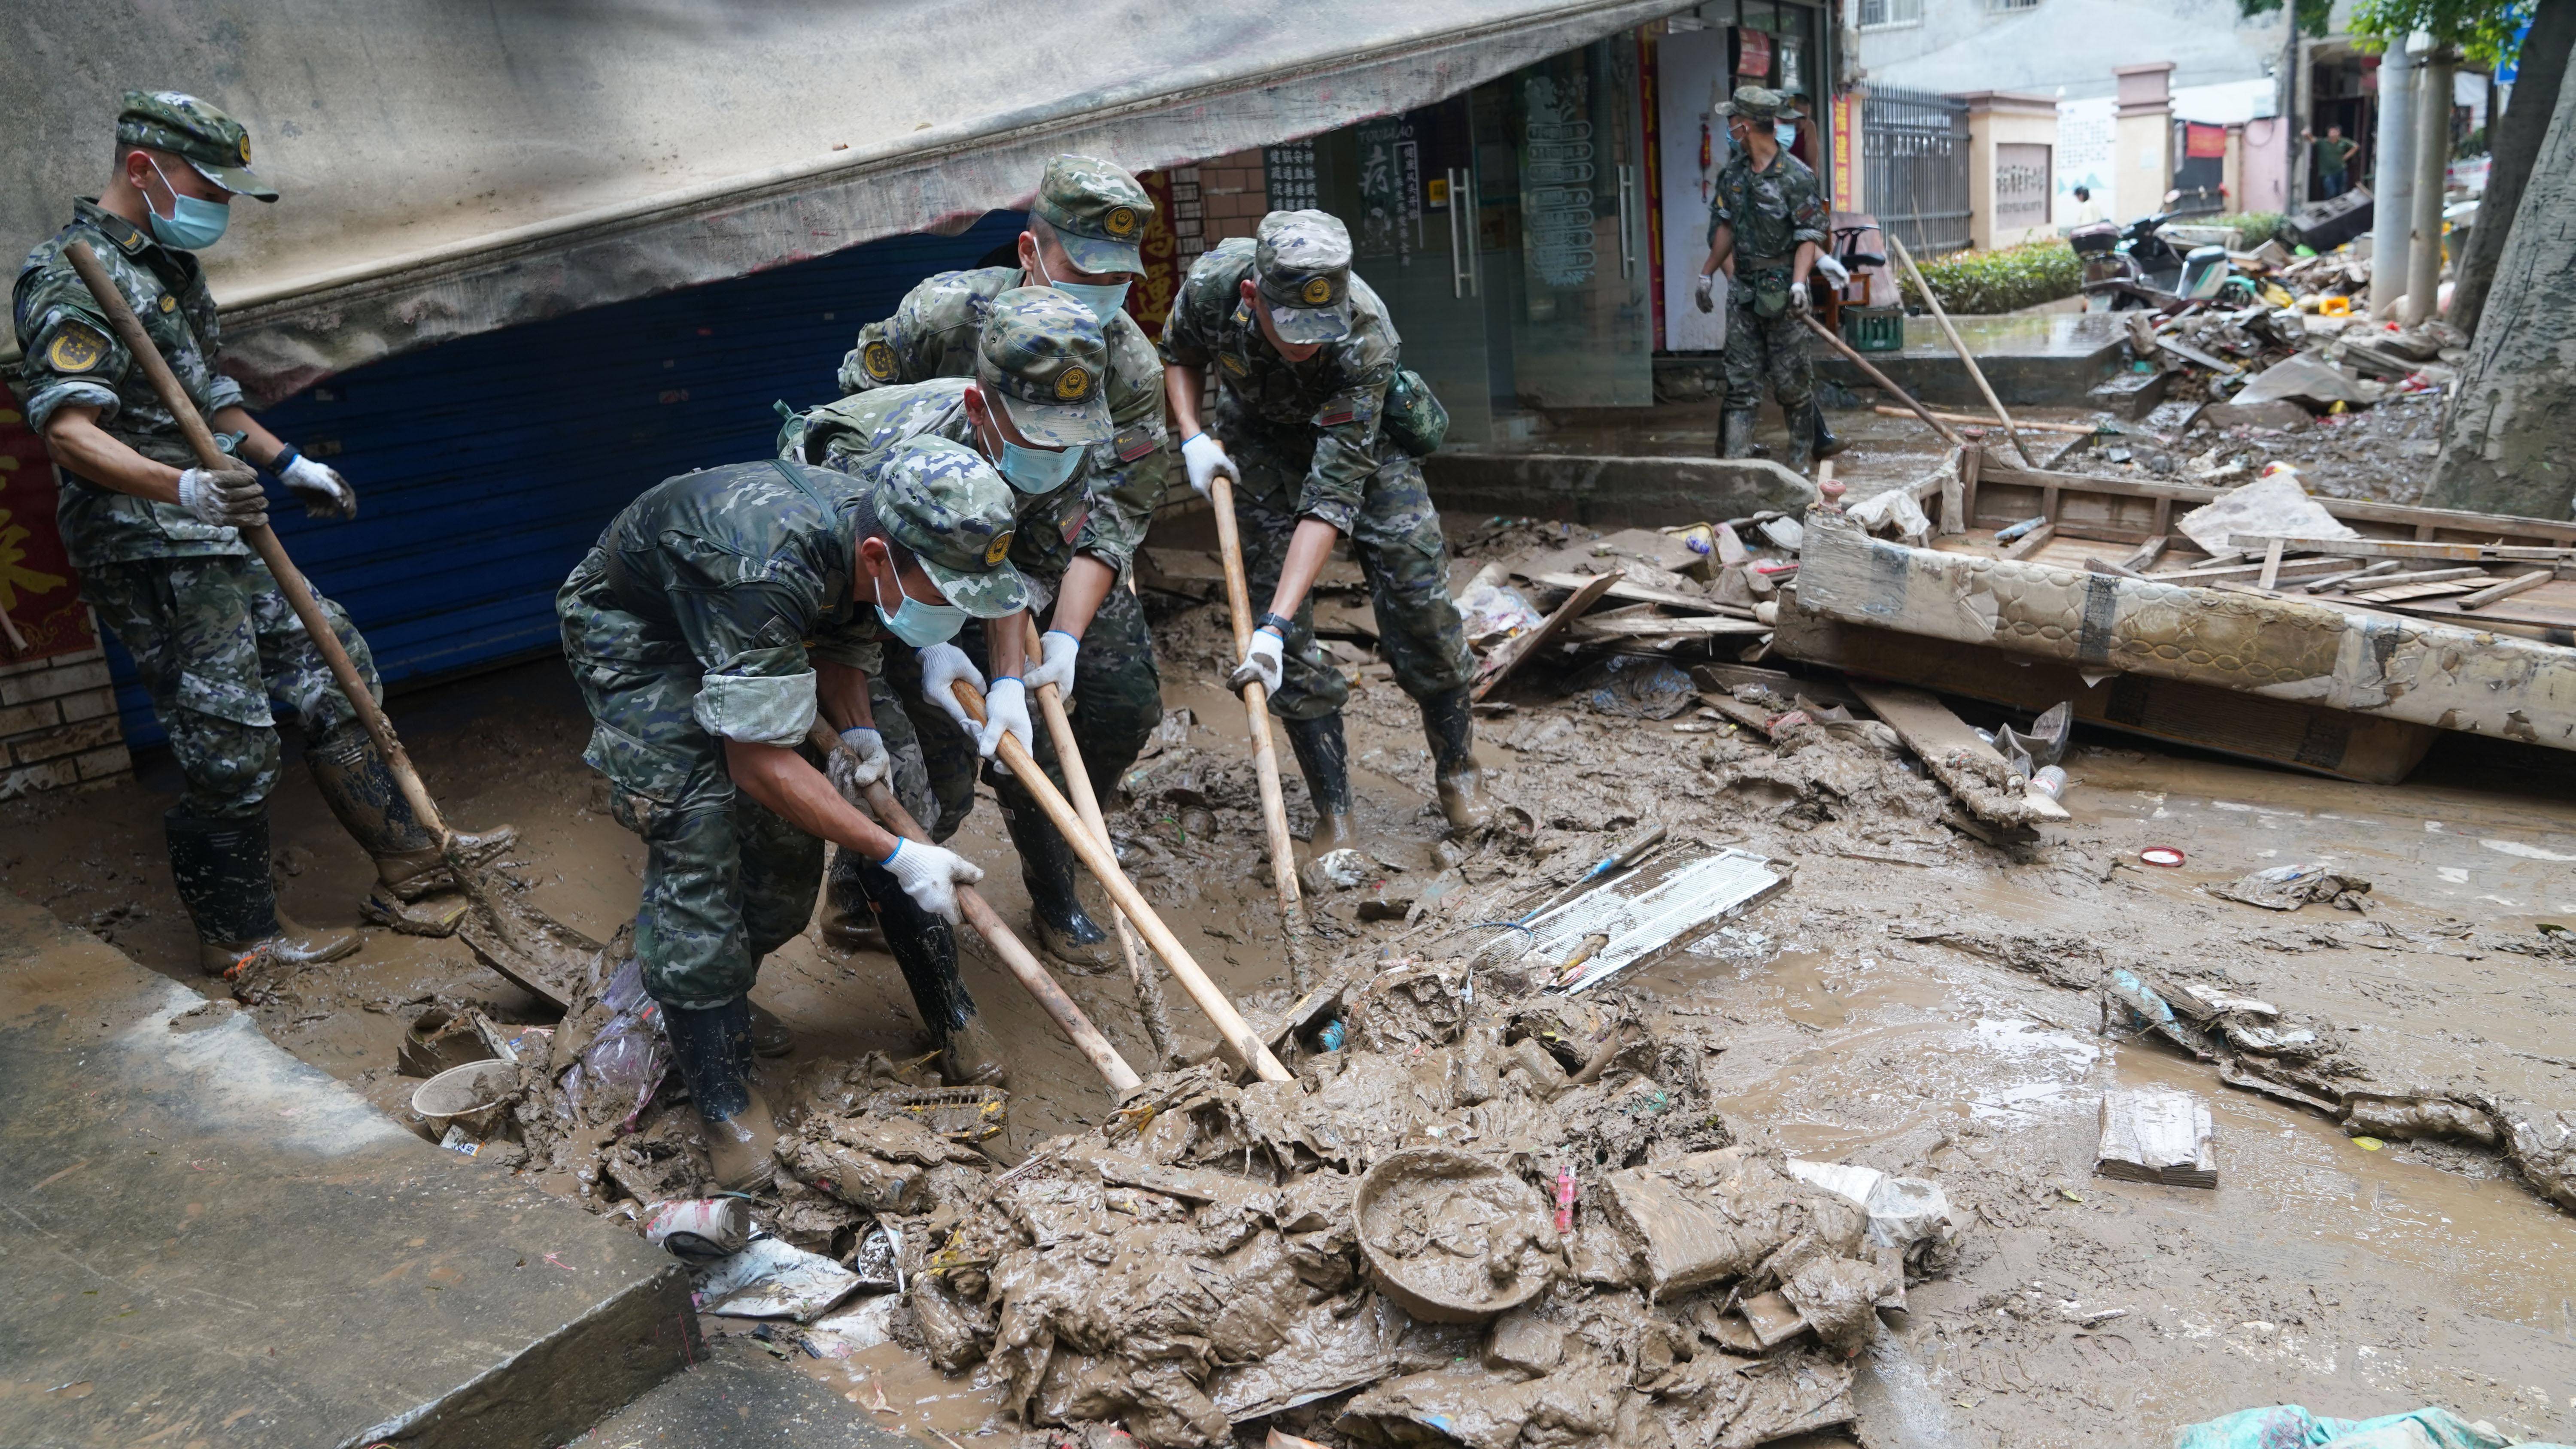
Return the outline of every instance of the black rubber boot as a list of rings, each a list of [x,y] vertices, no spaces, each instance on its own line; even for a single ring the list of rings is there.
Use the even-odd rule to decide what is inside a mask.
[[[457,885],[435,840],[404,798],[390,768],[364,727],[350,722],[307,747],[307,765],[328,808],[376,863],[381,894],[406,903]],[[517,840],[515,827],[505,825],[485,833],[456,832],[458,846],[469,864],[479,864],[497,856]]]
[[[1483,829],[1491,822],[1492,808],[1482,789],[1481,774],[1473,755],[1473,728],[1467,690],[1463,688],[1419,702],[1433,759],[1440,806],[1453,834],[1469,834]]]
[[[1035,803],[1013,784],[998,792],[1007,831],[1022,861],[1023,877],[1043,950],[1085,975],[1102,972],[1118,961],[1110,934],[1088,915],[1079,897],[1074,851]]]
[[[887,944],[912,994],[922,1020],[940,1045],[943,1077],[952,1085],[1005,1085],[1008,1073],[996,1043],[980,1023],[977,1007],[957,971],[956,928],[919,908],[880,865],[862,862],[857,873],[861,888],[876,912]]]
[[[1741,459],[1753,456],[1756,413],[1750,410],[1730,410],[1723,414],[1720,440],[1719,457],[1726,459]]]
[[[768,1106],[751,1079],[751,1018],[748,998],[739,998],[720,1007],[692,1010],[663,1005],[662,1014],[676,1064],[705,1127],[705,1139],[717,1186],[726,1191],[753,1191],[768,1186],[774,1173],[776,1130]]]
[[[1312,720],[1280,720],[1307,785],[1317,821],[1310,839],[1311,852],[1318,856],[1356,844],[1359,838],[1348,770],[1347,747],[1342,718],[1338,711]]]
[[[1816,432],[1822,426],[1821,411],[1811,403],[1792,413],[1786,420],[1791,441],[1790,452],[1785,464],[1790,470],[1803,476],[1813,472],[1816,455]]]
[[[225,976],[261,959],[285,967],[302,967],[339,959],[356,951],[362,942],[357,934],[314,930],[293,922],[278,909],[271,867],[269,819],[264,811],[250,817],[208,820],[174,809],[165,814],[165,832],[176,892],[200,936],[199,964],[207,974]]]
[[[1833,457],[1845,451],[1850,445],[1831,431],[1823,409],[1819,406],[1811,409],[1814,422],[1813,433],[1814,437],[1813,456],[1819,460]]]
[[[837,850],[826,883],[821,929],[826,943],[841,952],[890,950],[872,905],[860,881],[860,859],[854,851]]]

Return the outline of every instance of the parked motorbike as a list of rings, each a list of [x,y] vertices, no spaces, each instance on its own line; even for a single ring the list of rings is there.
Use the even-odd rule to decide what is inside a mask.
[[[2176,246],[2168,231],[2177,213],[2166,211],[2143,216],[2125,226],[2106,221],[2075,228],[2068,240],[2084,264],[2083,290],[2089,311],[2174,310],[2188,302],[2215,298],[2230,275],[2226,250],[2220,246],[2203,246],[2184,251]]]

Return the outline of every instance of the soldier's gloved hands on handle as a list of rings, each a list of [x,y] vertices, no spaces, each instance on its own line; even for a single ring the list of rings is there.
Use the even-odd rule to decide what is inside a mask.
[[[1714,311],[1714,278],[1712,274],[1702,274],[1697,277],[1694,292],[1694,299],[1697,309],[1703,313],[1710,313]]]
[[[1057,687],[1069,706],[1081,642],[1070,634],[1057,630],[1050,630],[1041,636],[1042,660],[1024,669],[1023,678],[1028,689],[1034,691],[1050,685]]]
[[[922,671],[923,692],[928,699],[948,714],[959,728],[971,736],[976,735],[980,728],[968,715],[956,697],[952,684],[961,680],[981,691],[985,689],[984,677],[961,648],[949,643],[940,643],[921,649],[917,655]]]
[[[1259,682],[1267,694],[1276,695],[1283,680],[1283,641],[1279,634],[1267,628],[1254,630],[1244,660],[1230,673],[1228,686],[1239,694],[1246,685]]]
[[[938,846],[912,840],[900,840],[894,853],[881,863],[907,895],[918,907],[954,925],[961,919],[956,893],[958,886],[975,884],[985,876],[981,868],[952,852]]]
[[[1190,484],[1201,498],[1211,498],[1210,479],[1220,471],[1235,483],[1240,484],[1240,473],[1217,441],[1206,432],[1201,431],[1184,440],[1181,449]]]
[[[219,470],[192,468],[183,470],[178,481],[179,506],[204,524],[248,529],[262,526],[267,522],[264,493],[257,475],[247,467],[238,464]]]
[[[1021,677],[1005,676],[993,682],[985,697],[986,721],[977,736],[979,754],[987,759],[994,758],[1005,733],[1016,737],[1024,752],[1033,748],[1034,731],[1028,708],[1027,689]]]
[[[826,763],[827,778],[844,799],[857,808],[865,809],[864,793],[866,788],[887,779],[891,762],[879,730],[867,727],[856,727],[840,732],[840,744],[830,753]]]
[[[1810,314],[1812,307],[1809,284],[1803,281],[1791,282],[1789,289],[1789,298],[1791,313],[1802,317]]]
[[[1822,276],[1831,287],[1838,292],[1849,285],[1852,279],[1850,271],[1835,257],[1830,254],[1821,254],[1814,260],[1813,269],[1816,274]]]
[[[307,518],[333,517],[345,521],[356,517],[357,503],[354,491],[335,470],[306,458],[290,446],[272,463],[272,469],[304,505]]]

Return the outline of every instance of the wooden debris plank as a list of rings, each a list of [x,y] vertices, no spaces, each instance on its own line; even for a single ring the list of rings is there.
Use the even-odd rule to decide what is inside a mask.
[[[2347,596],[2356,602],[2385,604],[2470,593],[2479,586],[2466,580],[2446,580],[2421,583],[2405,583],[2382,588],[2351,592]]]
[[[1481,700],[1514,671],[1520,663],[1551,643],[1566,626],[1598,602],[1620,580],[1611,574],[1593,578],[1547,616],[1538,628],[1500,644],[1487,658],[1480,679],[1471,687],[1470,700]]]
[[[2222,581],[2252,581],[2260,577],[2265,566],[2258,562],[2247,564],[2225,564],[2154,573],[2147,576],[2154,582],[2199,586]],[[2345,560],[2334,558],[2285,559],[2278,566],[2276,577],[2296,579],[2342,571],[2348,566]]]
[[[2056,525],[2044,522],[2011,543],[1999,557],[2005,560],[2018,560],[2026,558],[2048,545],[2057,535]]]
[[[1580,620],[1571,626],[1568,637],[1583,642],[1597,642],[1626,638],[1678,638],[1765,634],[1771,631],[1771,626],[1747,619],[1711,615],[1691,618],[1646,617]]]
[[[1619,577],[1605,596],[1616,600],[1713,613],[1729,613],[1751,618],[1751,610],[1722,602],[1708,596],[1641,584]],[[1543,573],[1523,576],[1536,587],[1566,592],[1578,591],[1595,576],[1572,573]]]
[[[1992,788],[1977,780],[1943,778],[1958,775],[1948,764],[1952,754],[1962,754],[2003,768],[2003,757],[1937,699],[1925,691],[1854,680],[1851,688],[1877,717],[1895,730],[1901,740],[1923,761],[1928,769],[1966,803],[1968,789],[1991,793]],[[2035,817],[2061,821],[2071,818],[2062,805],[2035,790],[2025,796]]]
[[[2289,551],[2332,554],[2348,558],[2439,560],[2469,563],[2502,561],[2552,563],[2576,558],[2576,548],[2562,548],[2371,538],[2318,538],[2232,534],[2229,543],[2243,549],[2264,549],[2277,541]]]
[[[2550,570],[2544,569],[2527,573],[2480,590],[2459,600],[2459,607],[2464,610],[2474,610],[2550,582],[2554,576]]]

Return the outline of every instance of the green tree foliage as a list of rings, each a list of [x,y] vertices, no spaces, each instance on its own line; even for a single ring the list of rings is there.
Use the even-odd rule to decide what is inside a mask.
[[[2513,58],[2518,33],[2532,16],[2540,0],[2354,0],[2349,29],[2360,49],[2380,53],[2418,30],[2429,32],[2437,45],[2451,49],[2465,66],[2491,72]],[[2247,18],[2278,13],[2288,3],[2299,34],[2321,38],[2330,32],[2332,0],[2238,0],[2240,14]]]

